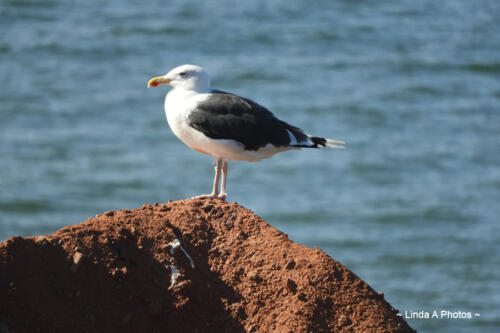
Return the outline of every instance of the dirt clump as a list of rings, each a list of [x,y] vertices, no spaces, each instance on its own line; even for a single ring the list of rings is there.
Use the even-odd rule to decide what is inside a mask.
[[[383,297],[345,267],[317,248],[313,249],[293,242],[285,235],[248,210],[236,204],[212,200],[184,200],[164,204],[144,205],[139,209],[110,211],[77,225],[64,227],[52,235],[32,237],[12,237],[0,244],[0,327],[2,332],[300,332],[414,332]]]

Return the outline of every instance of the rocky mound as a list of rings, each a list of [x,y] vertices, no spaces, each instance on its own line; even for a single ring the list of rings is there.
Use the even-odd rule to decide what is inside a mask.
[[[234,203],[208,200],[187,200],[152,206],[145,204],[140,209],[109,211],[78,225],[66,227],[49,236],[29,237],[13,237],[0,244],[0,332],[330,332],[414,332],[383,297],[345,267],[318,249],[311,249],[293,242],[285,235],[248,210]]]

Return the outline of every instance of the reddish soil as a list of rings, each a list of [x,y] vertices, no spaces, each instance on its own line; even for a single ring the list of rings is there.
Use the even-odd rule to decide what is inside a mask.
[[[0,332],[295,332],[414,332],[384,299],[383,294],[377,292],[342,265],[317,248],[313,249],[294,243],[285,235],[248,210],[234,203],[208,200],[184,200],[130,210],[110,211],[77,225],[66,227],[51,235],[34,237],[13,237],[0,244]],[[180,241],[182,248],[169,245],[175,238]],[[193,269],[189,257],[194,261]]]

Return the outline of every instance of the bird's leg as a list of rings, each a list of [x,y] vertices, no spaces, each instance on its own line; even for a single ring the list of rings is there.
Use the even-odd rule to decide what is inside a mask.
[[[198,199],[209,198],[213,199],[214,198],[218,198],[219,179],[220,177],[221,171],[223,164],[223,160],[221,159],[216,159],[215,174],[214,180],[213,189],[211,194],[205,194],[193,197],[191,198],[194,199]]]
[[[227,161],[223,161],[222,168],[222,179],[221,190],[217,197],[218,198],[222,200],[225,200],[227,195],[226,188],[226,184],[228,168],[228,163]]]
[[[217,197],[219,188],[219,181],[223,162],[221,159],[217,159],[215,169],[215,174],[213,188],[212,192],[209,196],[213,198]]]

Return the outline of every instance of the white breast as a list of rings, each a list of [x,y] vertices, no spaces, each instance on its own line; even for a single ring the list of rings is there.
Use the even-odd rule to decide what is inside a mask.
[[[174,134],[182,141],[191,148],[197,150],[201,150],[200,145],[203,145],[207,138],[202,133],[195,130],[190,126],[188,124],[188,118],[191,112],[195,109],[196,103],[206,98],[206,95],[191,91],[180,89],[173,89],[167,94],[164,105],[167,121]]]

